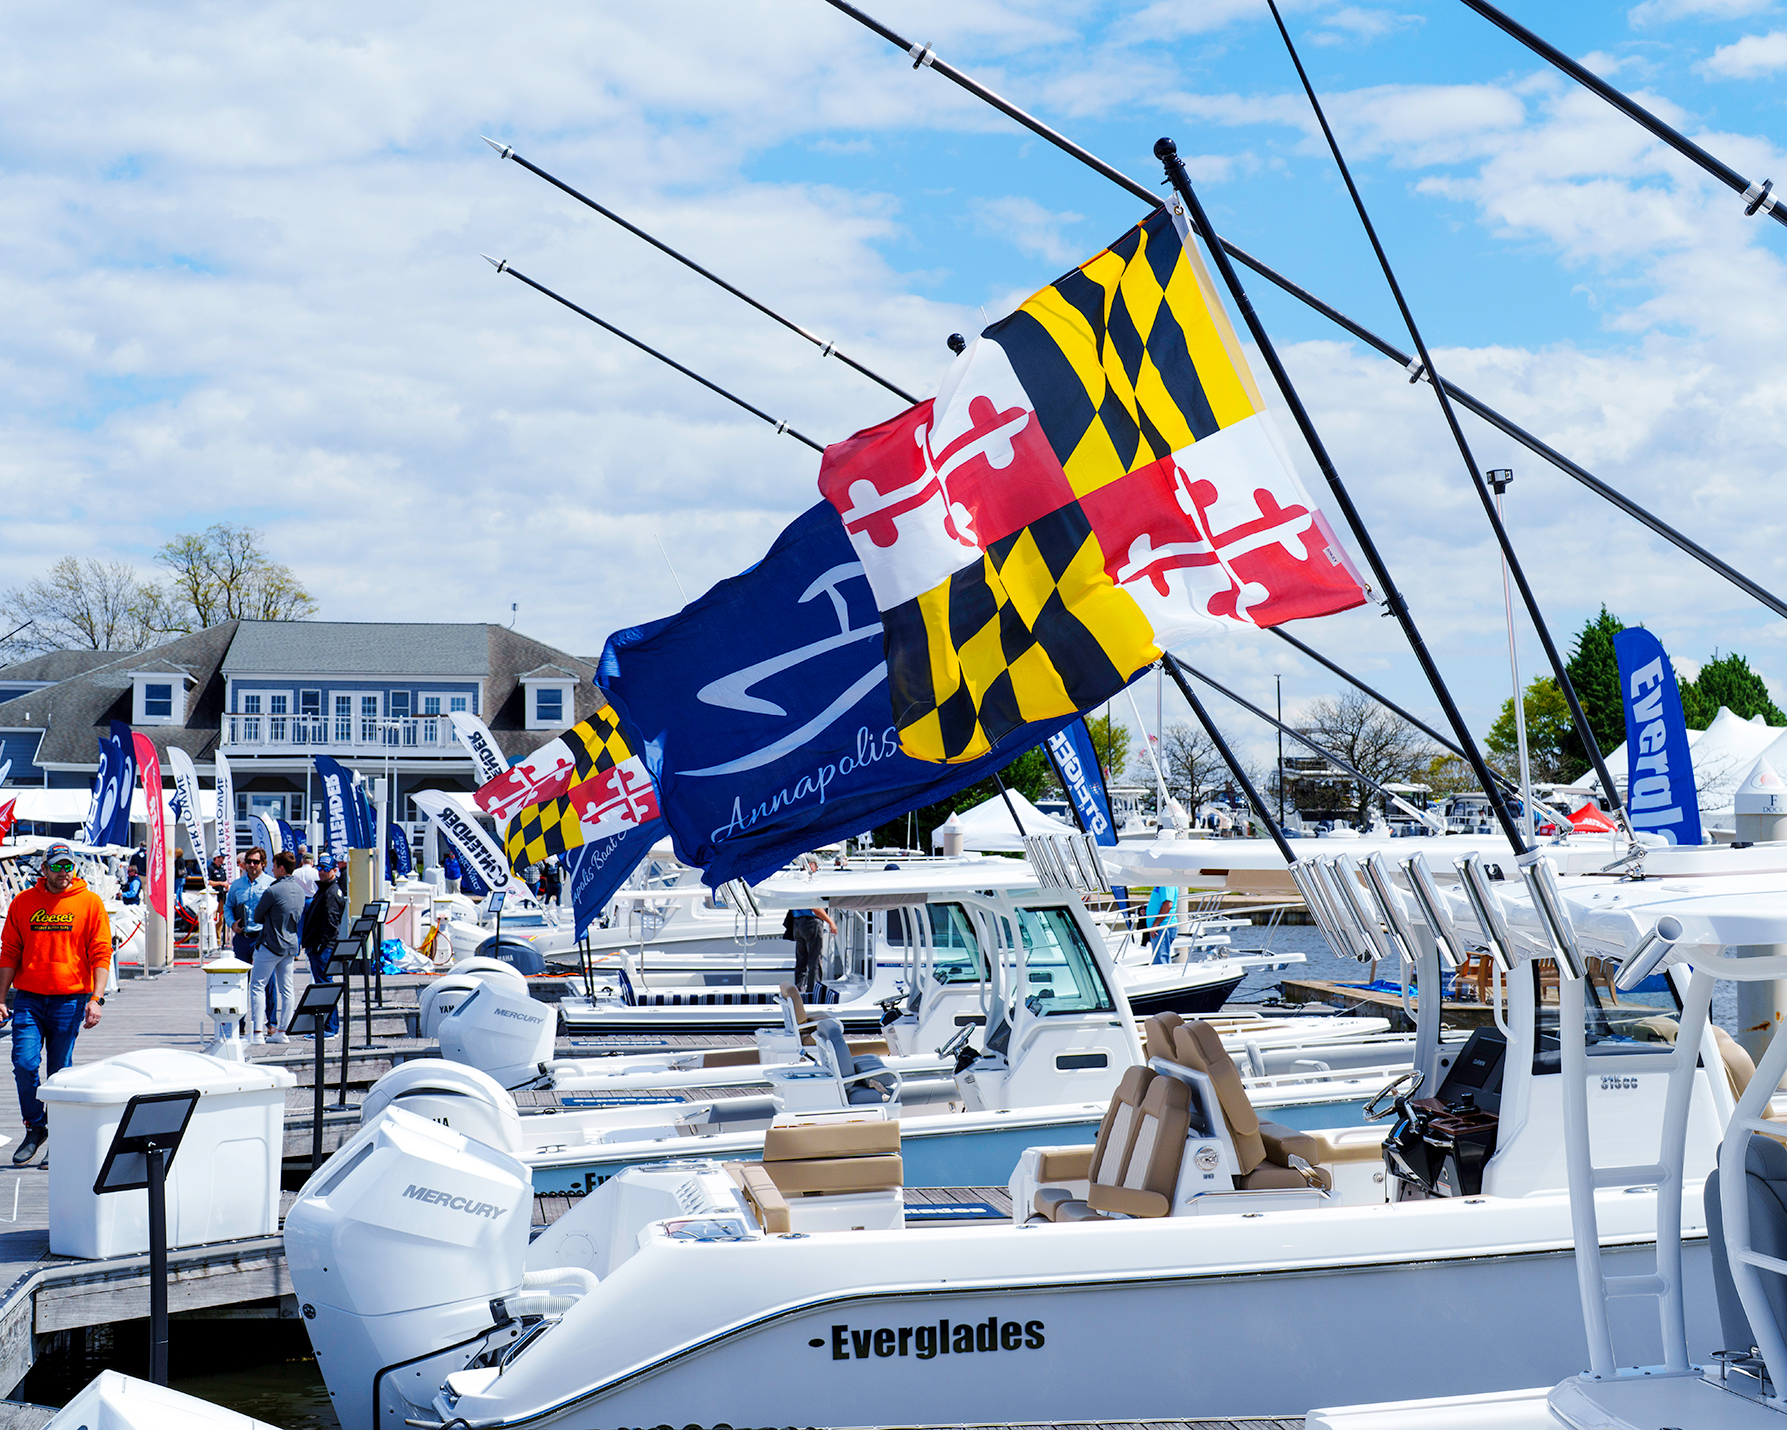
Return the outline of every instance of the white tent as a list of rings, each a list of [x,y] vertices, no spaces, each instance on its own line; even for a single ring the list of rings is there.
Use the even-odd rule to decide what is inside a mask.
[[[1761,715],[1746,721],[1722,705],[1707,729],[1687,732],[1703,824],[1732,829],[1735,791],[1759,756],[1772,748],[1771,763],[1787,769],[1787,736],[1778,728],[1764,724]],[[1606,757],[1608,767],[1622,795],[1626,792],[1629,774],[1628,745],[1624,743]],[[1598,790],[1599,781],[1591,770],[1578,783]]]
[[[964,834],[963,849],[982,852],[1022,852],[1024,847],[1003,797],[997,795],[979,805],[956,813],[952,817]],[[1077,833],[1077,829],[1040,811],[1020,791],[1010,790],[1008,794],[1026,835],[1048,834],[1052,835]],[[942,847],[942,833],[940,829],[932,834],[933,847]]]

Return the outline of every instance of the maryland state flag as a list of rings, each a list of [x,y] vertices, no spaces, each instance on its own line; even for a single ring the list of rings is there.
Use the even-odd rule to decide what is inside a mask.
[[[643,761],[631,749],[613,707],[605,703],[598,712],[480,788],[473,798],[501,824],[506,821],[505,853],[516,872],[546,858],[633,831],[658,819],[660,813],[655,787]]]
[[[818,486],[843,519],[881,609],[894,716],[905,753],[929,761],[970,761],[1023,723],[1084,711],[1108,699],[1175,642],[1223,620],[1261,626],[1341,611],[1364,602],[1363,584],[1328,523],[1291,469],[1234,334],[1180,218],[1164,208],[981,334],[954,363],[937,397],[826,449]]]

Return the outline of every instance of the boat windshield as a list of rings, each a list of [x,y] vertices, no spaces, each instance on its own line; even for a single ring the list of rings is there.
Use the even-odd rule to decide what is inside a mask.
[[[1065,907],[1025,908],[1017,911],[1019,932],[1023,941],[1027,986],[1025,1002],[1033,1014],[1048,1015],[1114,1010],[1114,1001],[1076,921]]]
[[[1585,1034],[1588,1056],[1648,1052],[1667,1053],[1674,1044],[1679,1026],[1681,1005],[1672,980],[1665,974],[1653,975],[1632,991],[1616,991],[1612,985],[1618,964],[1590,957],[1585,990]],[[1557,971],[1554,963],[1536,961],[1530,965],[1535,989],[1536,1033],[1534,1047],[1534,1073],[1548,1073],[1560,1071]]]
[[[981,973],[980,949],[972,923],[964,906],[954,903],[931,903],[919,908],[889,910],[887,916],[887,942],[893,947],[904,947],[908,940],[908,919],[925,918],[928,922],[933,961],[933,975],[937,982],[945,984],[980,981]]]

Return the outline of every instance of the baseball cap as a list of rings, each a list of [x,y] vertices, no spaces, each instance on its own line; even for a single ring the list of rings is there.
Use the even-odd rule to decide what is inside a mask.
[[[53,862],[65,860],[73,863],[74,857],[72,849],[68,842],[58,841],[50,844],[44,851],[43,862],[46,867]]]
[[[331,852],[324,851],[316,856],[315,866],[319,870],[326,870],[335,868],[337,863],[335,856]]]

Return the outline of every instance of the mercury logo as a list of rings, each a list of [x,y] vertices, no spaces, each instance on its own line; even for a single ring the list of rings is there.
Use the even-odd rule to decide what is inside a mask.
[[[478,1202],[440,1190],[409,1184],[402,1194],[406,1198],[417,1200],[474,1216],[495,1220],[501,1217],[507,1209],[493,1204]]]

